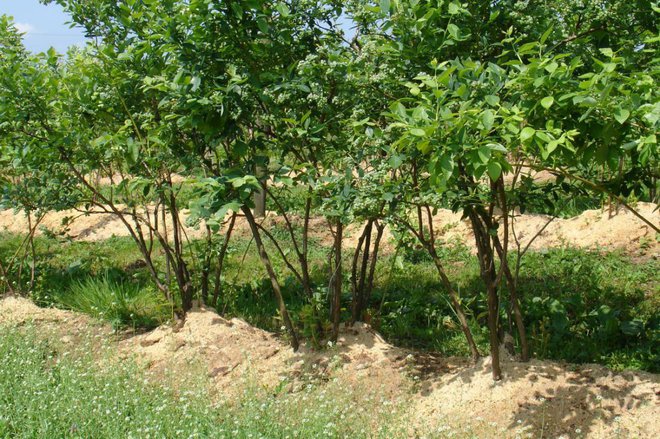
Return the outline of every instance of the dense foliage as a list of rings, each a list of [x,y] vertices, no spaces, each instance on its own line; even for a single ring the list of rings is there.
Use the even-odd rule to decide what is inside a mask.
[[[499,348],[505,329],[514,333],[523,361],[533,352],[552,350],[551,342],[537,336],[549,325],[564,331],[569,324],[555,316],[572,305],[542,296],[527,297],[519,270],[526,251],[514,247],[516,213],[542,203],[553,214],[562,200],[577,196],[606,197],[635,211],[629,200],[657,201],[660,112],[658,93],[658,7],[647,1],[590,3],[573,0],[543,2],[410,0],[352,1],[180,0],[156,1],[58,0],[75,22],[95,39],[84,49],[71,50],[67,55],[28,53],[9,17],[0,21],[0,154],[2,205],[27,212],[31,228],[12,258],[0,260],[0,275],[8,292],[34,291],[37,280],[35,234],[46,211],[73,208],[85,213],[119,217],[137,247],[153,285],[181,316],[198,300],[218,307],[226,294],[225,262],[237,217],[247,222],[284,326],[295,349],[301,327],[313,339],[336,339],[343,309],[350,309],[350,321],[368,319],[384,229],[390,227],[400,248],[418,245],[431,264],[473,358],[479,357],[482,334],[474,334],[474,316],[452,270],[432,212],[445,205],[463,213],[472,229],[484,308],[494,379],[500,379]],[[314,272],[310,250],[310,221],[322,215],[334,239],[323,275]],[[293,317],[287,307],[287,288],[276,265],[281,258],[306,305]],[[343,248],[345,226],[357,222],[365,225],[348,268]],[[257,215],[262,197],[284,221],[283,233],[265,227]],[[192,243],[186,235],[181,210],[190,207],[189,222],[205,229],[206,240]],[[539,188],[523,170],[545,170],[557,176],[551,187]],[[604,303],[574,312],[607,321],[611,309]],[[640,335],[644,324],[626,316],[625,335]],[[341,22],[353,24],[355,36],[342,31]],[[651,229],[660,232],[655,221],[640,217]],[[287,208],[290,199],[300,200],[295,211]],[[29,277],[20,276],[27,262]],[[343,292],[350,291],[350,306]]]

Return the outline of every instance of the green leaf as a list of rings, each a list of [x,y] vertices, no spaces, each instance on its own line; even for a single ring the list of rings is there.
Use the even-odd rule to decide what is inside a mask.
[[[610,58],[614,57],[614,53],[612,49],[610,48],[600,48],[599,51],[604,55],[609,58]]]
[[[232,186],[235,188],[239,188],[245,185],[246,181],[244,178],[240,177],[232,179]]]
[[[440,117],[444,120],[448,120],[452,119],[453,115],[453,114],[450,109],[446,107],[442,107],[440,110]]]
[[[495,117],[495,115],[492,110],[487,109],[482,113],[481,120],[483,125],[486,130],[490,130],[492,127],[494,123]]]
[[[549,142],[548,142],[546,150],[548,155],[552,153],[558,146],[560,142],[559,140],[553,140]]]
[[[619,108],[617,109],[616,109],[614,113],[614,117],[620,124],[624,124],[627,119],[628,119],[630,115],[630,111],[626,109]]]
[[[416,122],[422,121],[426,121],[429,119],[428,115],[423,107],[418,106],[413,109],[412,115],[412,119]]]
[[[448,5],[448,10],[449,14],[454,15],[458,14],[460,11],[460,5],[457,3],[453,2]]]
[[[129,157],[128,155],[129,161],[132,164],[138,163],[137,162],[139,158],[139,145],[131,138],[129,138],[127,143],[128,151]]]
[[[230,202],[223,205],[219,210],[214,213],[214,216],[220,219],[224,219],[228,211],[237,212],[238,212],[241,206],[239,203],[234,201],[235,202]]]
[[[554,61],[545,66],[545,70],[549,73],[554,73],[557,69],[559,65],[555,62]]]
[[[282,17],[288,17],[290,14],[290,10],[288,6],[284,3],[279,3],[276,8]]]
[[[259,29],[262,33],[269,33],[270,28],[267,21],[265,17],[261,16],[257,18],[257,25]]]
[[[239,18],[243,15],[243,11],[244,12],[242,8],[238,3],[234,2],[232,2],[231,5],[232,11],[233,9],[234,15],[238,18]]]
[[[389,14],[390,8],[390,0],[380,0],[380,9],[383,14]]]
[[[439,164],[440,164],[440,168],[443,173],[445,178],[449,178],[452,174],[454,169],[454,163],[450,156],[446,154],[441,157]]]
[[[523,143],[524,142],[530,139],[534,136],[536,132],[537,131],[530,127],[526,127],[524,128],[523,128],[520,134],[520,139]]]
[[[505,153],[508,151],[507,150],[504,146],[499,143],[490,143],[486,145],[486,146],[493,151],[497,151],[500,152]]]
[[[411,134],[418,137],[424,137],[426,136],[426,132],[424,129],[418,128],[414,128],[410,130],[410,132]]]
[[[391,107],[391,111],[402,119],[406,119],[407,117],[407,111],[405,106],[400,102],[395,102]]]
[[[545,31],[540,40],[540,43],[543,45],[553,31],[553,28],[551,27]]]
[[[632,141],[627,143],[626,142],[623,146],[622,144],[622,149],[626,151],[632,150],[632,149],[637,147],[638,145],[638,141]]]
[[[389,162],[390,167],[394,168],[392,169],[397,169],[402,165],[403,161],[402,157],[399,155],[395,155],[391,156],[388,162]]]
[[[459,38],[460,28],[459,30],[458,26],[452,23],[450,23],[449,25],[448,23],[447,29],[452,38],[458,40]]]
[[[430,142],[427,140],[425,141],[419,142],[417,145],[417,149],[423,153],[424,154],[428,154],[431,150]]]
[[[535,134],[536,138],[543,142],[548,143],[552,140],[545,132],[541,131],[536,131]]]
[[[616,68],[616,64],[614,63],[605,63],[603,66],[603,70],[608,73],[613,72]]]
[[[491,180],[496,181],[500,176],[502,172],[502,169],[501,165],[497,162],[489,162],[487,170],[488,174],[491,179]]]
[[[191,81],[191,85],[192,85],[191,91],[194,92],[198,90],[201,84],[201,78],[197,76],[194,76]]]
[[[554,103],[554,99],[552,96],[548,96],[544,98],[543,98],[540,103],[545,109],[549,109],[553,104]]]
[[[478,152],[478,156],[481,161],[481,163],[486,164],[490,160],[491,154],[491,149],[484,145],[479,147]]]
[[[470,94],[468,88],[465,84],[461,84],[455,92],[455,94],[463,99],[466,99],[469,95]]]
[[[492,106],[496,106],[499,102],[500,100],[498,96],[492,95],[488,95],[484,98],[487,103]]]

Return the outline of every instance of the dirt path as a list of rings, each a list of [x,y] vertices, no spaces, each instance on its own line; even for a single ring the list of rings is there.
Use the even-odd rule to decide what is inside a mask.
[[[599,365],[575,365],[533,360],[527,364],[508,359],[503,360],[504,380],[495,384],[490,377],[487,357],[476,366],[466,364],[464,359],[444,358],[431,354],[410,353],[387,343],[367,325],[359,324],[352,328],[343,328],[338,344],[318,353],[306,348],[295,354],[273,334],[257,329],[238,319],[226,320],[209,310],[199,309],[191,312],[182,328],[163,326],[149,333],[119,341],[109,335],[119,358],[133,358],[158,375],[159,371],[175,370],[182,376],[191,371],[206,373],[219,399],[230,400],[242,390],[250,377],[264,387],[275,388],[284,380],[288,394],[300,392],[309,382],[322,387],[332,380],[350,389],[360,385],[379,390],[386,401],[406,401],[411,437],[429,436],[498,438],[505,437],[598,438],[621,437],[655,438],[660,430],[660,378],[654,374],[627,371],[616,374]],[[0,301],[0,324],[22,325],[32,320],[40,328],[57,329],[64,339],[75,336],[90,327],[98,329],[90,319],[72,312],[39,308],[25,299],[8,298]]]

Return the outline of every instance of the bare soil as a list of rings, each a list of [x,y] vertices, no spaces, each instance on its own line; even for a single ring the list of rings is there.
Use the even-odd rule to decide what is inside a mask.
[[[531,242],[531,250],[565,246],[595,249],[620,249],[631,255],[642,257],[660,257],[660,242],[656,239],[655,231],[623,206],[617,209],[588,210],[577,216],[569,219],[552,218],[546,215],[534,214],[517,214],[512,220],[512,237],[509,247],[515,251],[518,243],[523,249]],[[128,236],[128,232],[121,221],[115,216],[97,211],[86,215],[74,210],[48,213],[40,225],[53,233],[85,241],[105,240],[113,236]],[[468,222],[461,219],[461,215],[441,208],[433,218],[437,236],[448,243],[463,243],[472,248],[474,239]],[[8,210],[0,211],[0,231],[23,233],[28,230],[28,222],[24,214]],[[313,217],[310,221],[310,236],[326,245],[332,245],[333,240],[326,219]],[[660,211],[655,203],[639,203],[634,207],[640,214],[653,223],[660,225]],[[344,244],[345,248],[355,248],[364,225],[354,224],[347,228]],[[284,225],[284,219],[271,211],[263,221],[265,226]],[[243,217],[237,220],[235,233],[244,236],[250,236],[249,226]],[[385,254],[394,248],[391,230],[386,227],[383,238]],[[184,230],[189,238],[202,238],[206,232],[200,227],[189,227]],[[72,219],[64,228],[62,222],[66,219]],[[184,220],[189,213],[184,210],[182,214]]]
[[[200,308],[190,313],[183,324],[167,325],[145,334],[126,337],[108,336],[107,328],[77,313],[53,309],[41,309],[26,299],[6,298],[0,302],[0,324],[22,325],[31,322],[40,328],[57,330],[63,341],[70,343],[83,332],[89,330],[105,334],[118,359],[133,359],[154,373],[174,371],[183,376],[190,370],[206,372],[218,399],[231,401],[251,379],[272,390],[285,381],[287,392],[297,393],[310,381],[320,385],[331,380],[351,388],[382,388],[382,396],[392,401],[408,401],[409,435],[413,437],[453,434],[492,438],[508,437],[593,438],[627,437],[656,438],[660,430],[660,380],[658,375],[629,371],[615,373],[599,365],[576,365],[534,360],[523,364],[505,356],[503,363],[504,379],[496,383],[491,380],[487,357],[474,366],[459,358],[445,358],[429,353],[414,353],[390,345],[368,325],[359,323],[352,327],[343,327],[338,345],[319,350],[304,348],[295,353],[278,336],[253,327],[238,319],[224,319],[211,310]]]

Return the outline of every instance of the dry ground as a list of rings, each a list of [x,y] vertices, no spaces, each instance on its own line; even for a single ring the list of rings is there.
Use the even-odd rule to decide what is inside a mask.
[[[635,256],[658,257],[660,253],[660,245],[652,229],[624,207],[613,210],[590,210],[570,219],[554,218],[544,230],[543,228],[551,217],[534,213],[514,216],[513,228],[522,248],[543,229],[539,236],[529,246],[534,250],[568,245],[581,248],[620,248]],[[119,219],[109,214],[98,212],[86,215],[74,210],[48,213],[40,225],[55,233],[62,232],[73,238],[86,241],[104,240],[114,236],[128,236],[126,229]],[[474,240],[468,223],[461,220],[461,215],[441,208],[434,217],[434,226],[440,239],[450,242],[462,242],[472,247]],[[17,214],[10,210],[0,211],[0,231],[23,233],[28,230],[28,221],[22,213]],[[310,224],[311,236],[330,246],[334,242],[324,218],[312,218]],[[640,214],[653,223],[660,225],[660,211],[657,204],[649,203],[638,203],[635,207]],[[348,248],[356,248],[362,225],[350,225],[343,245]],[[250,235],[249,227],[244,218],[239,218],[236,227],[237,233],[246,236]],[[185,230],[190,239],[204,237],[205,230],[190,227]],[[272,212],[265,220],[265,226],[284,223],[283,219]],[[386,229],[384,234],[385,252],[392,249],[390,229]],[[66,218],[74,218],[63,232],[62,221]],[[512,236],[510,247],[515,250],[516,244]],[[181,213],[186,218],[187,210]]]
[[[274,388],[286,381],[286,392],[297,393],[310,381],[320,385],[331,380],[351,388],[380,388],[383,396],[395,405],[403,402],[408,411],[410,437],[433,437],[450,432],[458,433],[458,437],[473,435],[490,438],[508,437],[589,438],[656,438],[660,430],[660,378],[655,374],[627,371],[617,374],[599,365],[574,365],[534,360],[525,364],[506,357],[503,363],[504,379],[494,384],[490,376],[487,357],[474,366],[461,359],[405,351],[387,343],[367,325],[359,324],[351,328],[344,327],[337,345],[318,352],[305,348],[296,353],[273,334],[257,329],[238,319],[226,320],[207,308],[192,311],[183,325],[162,327],[145,334],[121,337],[110,335],[109,328],[73,312],[39,308],[26,299],[8,298],[0,301],[0,324],[22,325],[30,321],[44,330],[55,331],[64,343],[74,343],[86,330],[106,338],[119,360],[132,358],[156,374],[174,371],[184,377],[186,371],[202,369],[207,375],[217,399],[231,401],[251,378],[266,388]]]

